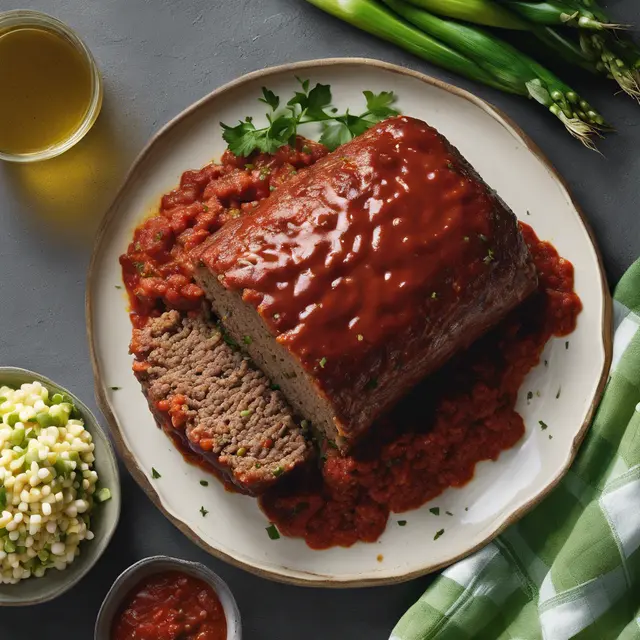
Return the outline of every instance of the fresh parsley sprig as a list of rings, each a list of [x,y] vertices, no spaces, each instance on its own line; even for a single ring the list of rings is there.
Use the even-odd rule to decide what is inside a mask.
[[[366,110],[360,115],[350,114],[348,110],[343,114],[338,114],[338,109],[331,106],[332,100],[330,85],[317,84],[311,89],[309,80],[297,78],[301,88],[286,104],[285,108],[280,110],[281,99],[266,87],[262,87],[262,96],[259,100],[269,106],[270,112],[266,114],[268,125],[262,128],[256,128],[251,117],[247,117],[234,127],[221,123],[224,138],[231,152],[238,156],[246,157],[256,150],[265,153],[274,153],[279,147],[294,143],[300,126],[310,123],[322,123],[322,134],[319,141],[332,150],[356,137],[378,122],[400,113],[392,106],[396,100],[395,93],[384,91],[378,94],[368,91],[363,92],[366,102]]]

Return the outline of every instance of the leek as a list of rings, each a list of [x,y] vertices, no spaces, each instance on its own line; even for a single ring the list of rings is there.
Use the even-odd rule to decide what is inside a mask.
[[[477,27],[443,19],[402,0],[383,0],[391,9],[426,33],[445,43],[471,59],[502,83],[510,87],[512,92],[529,97],[543,105],[562,122],[571,134],[587,146],[593,147],[589,136],[597,132],[597,128],[605,123],[603,118],[585,101],[551,72],[510,45]]]

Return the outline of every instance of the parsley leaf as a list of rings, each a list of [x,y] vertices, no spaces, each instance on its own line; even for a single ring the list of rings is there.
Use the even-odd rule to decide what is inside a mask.
[[[288,100],[284,109],[280,109],[282,99],[269,89],[263,86],[260,101],[270,107],[271,113],[267,114],[268,125],[258,129],[249,116],[233,127],[222,123],[223,137],[230,151],[237,156],[246,157],[255,151],[266,153],[272,153],[282,146],[294,143],[299,126],[310,123],[319,122],[323,123],[323,130],[320,142],[332,150],[356,137],[378,122],[399,113],[393,106],[396,100],[395,93],[384,91],[378,94],[368,91],[363,92],[366,102],[366,111],[360,115],[355,115],[348,112],[340,115],[337,109],[331,106],[332,98],[330,86],[318,83],[312,89],[308,80],[297,78],[301,88]]]
[[[375,117],[381,120],[398,114],[398,111],[391,106],[396,101],[396,97],[393,92],[386,92],[384,91],[377,95],[369,91],[364,91],[363,93],[365,97],[368,111]]]
[[[280,98],[273,93],[272,91],[265,87],[262,87],[263,98],[259,98],[259,101],[263,102],[271,107],[272,111],[276,111],[278,109],[280,102]]]

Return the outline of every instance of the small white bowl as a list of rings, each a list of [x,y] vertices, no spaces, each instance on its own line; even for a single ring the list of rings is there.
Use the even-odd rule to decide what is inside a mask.
[[[234,597],[226,583],[213,571],[202,564],[166,556],[154,556],[143,559],[126,569],[116,580],[107,594],[100,608],[96,622],[94,634],[94,640],[111,640],[111,630],[114,618],[119,612],[124,600],[131,591],[139,582],[152,575],[166,571],[179,571],[200,579],[213,588],[223,607],[227,623],[227,640],[241,640],[242,636],[240,612]]]
[[[54,599],[66,592],[82,579],[92,568],[108,546],[119,520],[121,501],[119,473],[115,453],[107,436],[88,407],[72,393],[44,376],[28,370],[14,367],[0,367],[0,386],[5,385],[16,388],[23,384],[38,381],[49,390],[50,394],[59,393],[69,395],[84,422],[85,429],[91,434],[95,447],[94,454],[96,459],[94,465],[98,474],[99,486],[109,488],[112,498],[106,502],[95,505],[91,528],[95,536],[93,540],[86,540],[80,543],[80,555],[63,571],[49,569],[42,578],[31,577],[16,584],[0,584],[0,606],[24,606],[38,604]]]

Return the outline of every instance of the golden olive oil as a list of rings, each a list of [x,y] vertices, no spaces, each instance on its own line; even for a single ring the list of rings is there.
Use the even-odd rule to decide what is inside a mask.
[[[92,102],[92,69],[81,51],[61,35],[42,28],[29,27],[0,32],[0,151],[9,154],[35,153],[59,144],[70,138],[78,130]]]

